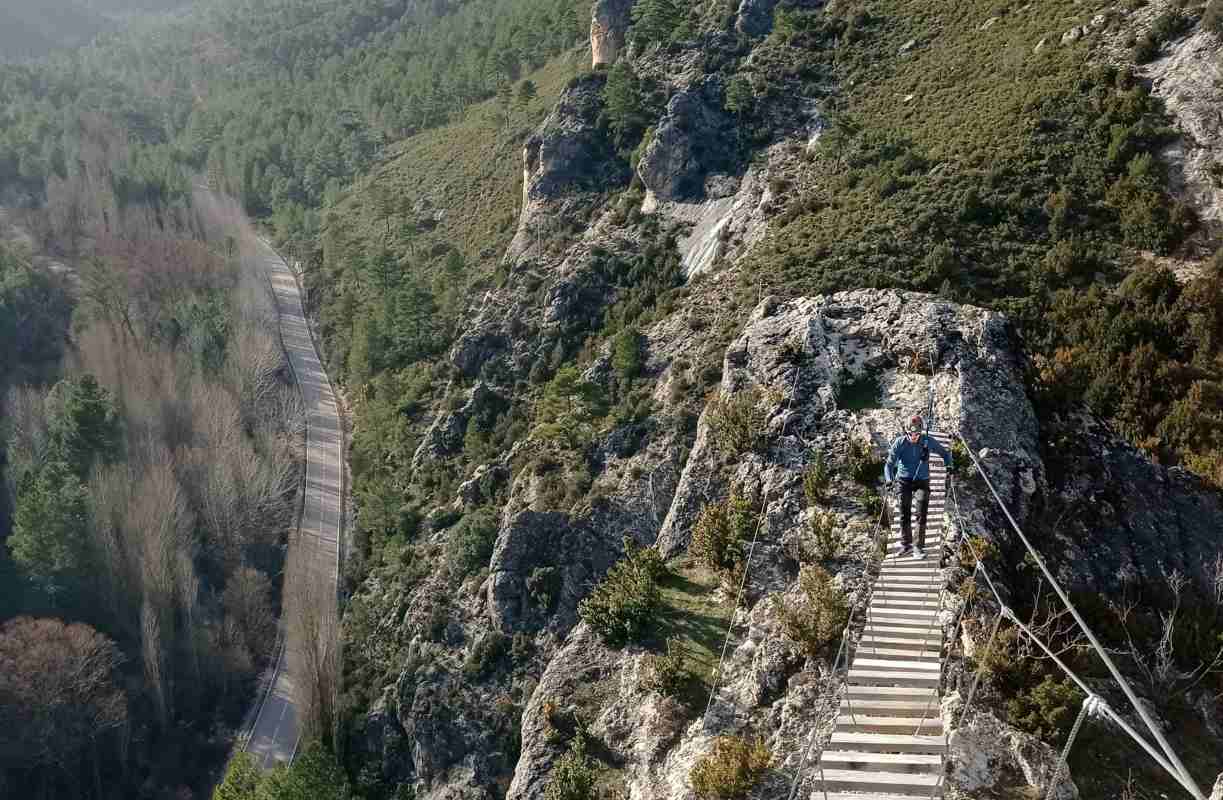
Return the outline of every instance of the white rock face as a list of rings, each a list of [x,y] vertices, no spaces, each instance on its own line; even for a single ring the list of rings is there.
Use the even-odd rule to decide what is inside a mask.
[[[1146,72],[1153,82],[1153,93],[1162,99],[1183,135],[1182,139],[1168,148],[1162,155],[1174,167],[1171,173],[1174,192],[1193,206],[1216,238],[1223,230],[1223,69],[1218,58],[1223,46],[1219,38],[1205,31],[1199,31],[1184,40],[1172,45],[1167,56],[1148,66]]]
[[[1223,800],[1223,773],[1221,773],[1216,780],[1211,794],[1208,800]]]
[[[953,731],[949,743],[950,781],[963,791],[969,792],[1001,786],[1014,786],[1013,777],[1020,776],[1027,785],[1038,790],[1040,798],[1046,796],[1048,786],[1058,766],[1060,755],[1051,747],[1032,736],[1007,725],[988,712],[976,711],[968,722]],[[1079,793],[1068,770],[1063,770],[1052,797],[1058,800],[1077,800]]]
[[[624,44],[624,36],[630,21],[629,14],[632,4],[631,0],[599,0],[593,4],[590,37],[592,56],[592,67],[611,64],[615,62]]]

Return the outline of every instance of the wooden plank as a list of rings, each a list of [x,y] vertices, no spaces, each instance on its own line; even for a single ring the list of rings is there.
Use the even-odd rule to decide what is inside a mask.
[[[921,753],[941,754],[946,750],[943,736],[910,735],[867,733],[834,732],[830,739],[830,745],[839,749],[866,752]]]

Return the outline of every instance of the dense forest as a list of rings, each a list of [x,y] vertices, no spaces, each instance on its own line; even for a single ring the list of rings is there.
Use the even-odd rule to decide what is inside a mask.
[[[3,643],[10,732],[41,718],[43,734],[4,744],[4,785],[18,791],[97,796],[176,796],[208,786],[251,697],[252,678],[268,657],[280,587],[273,581],[291,506],[297,411],[272,339],[265,294],[241,270],[225,234],[207,229],[191,206],[192,175],[235,194],[253,214],[274,215],[280,229],[306,242],[323,203],[368,167],[391,140],[456,119],[473,103],[490,98],[581,37],[585,11],[572,3],[478,3],[411,10],[404,3],[283,3],[275,5],[221,2],[175,18],[139,21],[126,33],[107,34],[92,48],[57,53],[45,61],[0,67],[0,192],[34,251],[5,245],[2,322],[19,347],[5,351],[5,576]],[[33,676],[87,662],[98,665],[90,681],[52,708],[41,702],[48,688]],[[320,797],[310,758],[259,790],[274,797]],[[51,721],[70,707],[92,722],[65,728]],[[73,279],[40,268],[48,255],[72,265]],[[33,637],[66,643],[49,651],[22,646]],[[415,301],[434,307],[430,286]]]

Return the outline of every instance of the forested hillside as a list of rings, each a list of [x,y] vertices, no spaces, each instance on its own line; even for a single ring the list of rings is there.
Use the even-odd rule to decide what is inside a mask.
[[[1223,769],[1211,732],[1221,725],[1223,614],[1210,538],[1223,516],[1223,137],[1217,119],[1223,2],[862,0],[680,4],[669,0],[205,0],[34,63],[0,66],[0,199],[37,253],[6,245],[0,263],[0,337],[4,336],[5,507],[0,693],[20,699],[0,714],[0,789],[71,797],[189,797],[214,779],[270,648],[292,494],[297,418],[262,294],[225,232],[203,225],[191,193],[196,180],[237,199],[303,272],[329,370],[348,398],[354,519],[346,543],[340,721],[288,769],[260,776],[246,757],[234,760],[217,798],[537,798],[771,796],[784,791],[800,734],[819,723],[814,693],[868,562],[882,439],[930,381],[949,422],[994,436],[980,454],[1110,646],[1167,719],[1196,774]],[[1047,763],[1073,724],[1082,695],[1007,623],[997,648],[949,650],[949,689],[979,670],[999,730]],[[983,487],[964,477],[966,502],[989,565],[1002,572],[1019,618],[1039,620],[1075,668],[1104,681],[999,520],[982,511]],[[1159,771],[1099,728],[1071,758],[1083,796],[1152,797],[1175,789]],[[56,723],[38,676],[87,659],[104,667],[62,707],[88,711],[89,726]],[[948,604],[980,602],[966,551],[948,551]],[[998,761],[989,796],[1043,790]],[[94,0],[85,19],[176,5]],[[995,619],[977,604],[964,627],[968,641]],[[712,674],[729,629],[731,677]],[[22,43],[40,49],[70,41],[31,33]],[[49,255],[65,262],[71,278],[39,267]],[[745,542],[764,532],[755,567]]]
[[[5,324],[19,347],[6,356],[6,579],[4,639],[13,712],[23,720],[58,711],[40,704],[39,670],[68,668],[74,658],[100,658],[96,681],[62,702],[96,721],[84,734],[98,743],[92,750],[55,725],[25,743],[5,747],[4,785],[15,790],[125,797],[137,784],[153,797],[205,789],[251,697],[252,675],[270,654],[272,614],[278,599],[279,542],[291,498],[288,454],[297,421],[277,360],[266,350],[269,321],[258,286],[236,271],[240,263],[222,231],[206,231],[191,203],[191,176],[200,169],[259,213],[275,210],[296,235],[330,189],[333,196],[408,124],[415,130],[445,122],[560,49],[559,38],[576,41],[579,28],[571,5],[558,16],[542,8],[468,7],[460,20],[442,6],[405,18],[403,6],[285,3],[273,8],[224,3],[114,37],[92,50],[64,53],[47,62],[0,68],[5,117],[0,122],[0,191],[38,254],[5,249]],[[407,124],[382,120],[385,101],[352,94],[346,75],[364,69],[369,92],[432,93],[431,110]],[[523,126],[526,107],[540,109],[556,95],[565,72],[541,76],[545,98],[516,85],[516,96],[489,115],[492,127]],[[437,85],[450,52],[479,53],[482,47],[498,55],[470,55],[463,98],[453,98]],[[294,774],[263,790],[287,798],[318,779],[308,758]],[[19,642],[47,635],[77,642],[58,656],[19,653]],[[369,59],[358,51],[379,36],[417,54],[417,62],[381,51]],[[79,280],[51,277],[41,265],[50,254],[73,266]],[[154,528],[153,509],[172,510],[171,521]],[[510,34],[528,21],[545,31],[516,37]],[[491,12],[505,25],[486,28],[479,17]],[[52,632],[49,615],[71,624]]]

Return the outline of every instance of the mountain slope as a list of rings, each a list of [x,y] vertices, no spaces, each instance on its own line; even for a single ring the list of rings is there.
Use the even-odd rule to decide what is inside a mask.
[[[1099,598],[1139,592],[1148,611],[1128,618],[1097,598],[1090,619],[1115,648],[1153,633],[1172,601],[1160,571],[1188,574],[1203,612],[1179,629],[1181,668],[1210,664],[1221,613],[1209,590],[1219,506],[1217,387],[1220,264],[1201,258],[1219,247],[1205,203],[1180,197],[1155,153],[1178,142],[1175,122],[1134,69],[1107,65],[1137,52],[1179,49],[1204,12],[1041,1],[1021,7],[898,0],[881,3],[696,9],[658,31],[616,3],[595,4],[596,52],[620,51],[618,63],[574,80],[523,148],[523,212],[495,284],[459,316],[448,352],[370,367],[363,345],[345,373],[359,388],[353,471],[371,490],[356,500],[366,562],[347,617],[350,698],[358,711],[348,738],[353,771],[378,771],[377,791],[432,797],[489,791],[536,799],[583,774],[637,797],[689,797],[715,734],[763,739],[774,760],[761,778],[765,792],[782,791],[802,737],[820,722],[816,695],[830,652],[785,623],[811,602],[799,577],[826,568],[851,601],[857,594],[881,446],[933,383],[940,419],[989,452],[987,468],[1077,594]],[[991,673],[989,706],[1002,729],[1060,744],[1073,719],[1074,689],[1055,669],[1008,654],[1017,667]],[[762,515],[761,541],[729,652],[733,667],[705,720],[699,718],[722,628],[752,530],[737,523],[721,562],[705,563],[693,537],[712,519],[734,519],[738,502]],[[1050,613],[1045,586],[1009,564],[1017,543],[974,483],[965,487],[971,522],[997,550],[1020,615]],[[1096,797],[1121,793],[1123,759],[1148,791],[1172,785],[1152,763],[1111,752],[1101,738],[1077,750],[1073,776]],[[1172,713],[1197,780],[1209,786],[1223,755],[1191,732],[1218,723],[1219,709],[1206,691]],[[655,595],[631,596],[622,576],[649,571],[637,547],[653,547],[668,563]],[[1013,750],[985,776],[996,791],[1021,790],[1022,756]],[[803,492],[804,475],[824,461],[837,477],[824,498]],[[975,663],[956,651],[947,691],[964,690]],[[1132,484],[1120,491],[1093,465],[1125,462]],[[1151,250],[1188,262],[1193,280],[1178,282]],[[831,556],[818,544],[823,518],[844,537]],[[987,630],[996,609],[976,603],[968,627]],[[317,271],[356,260],[324,247]],[[356,320],[371,306],[357,297],[335,305]],[[951,571],[947,603],[957,604],[966,573]],[[1166,498],[1160,514],[1143,514],[1145,492]],[[1085,409],[1109,423],[1103,432],[1083,423]],[[1159,698],[1176,683],[1143,685]],[[376,258],[363,279],[379,287]],[[938,290],[938,298],[883,289]]]

